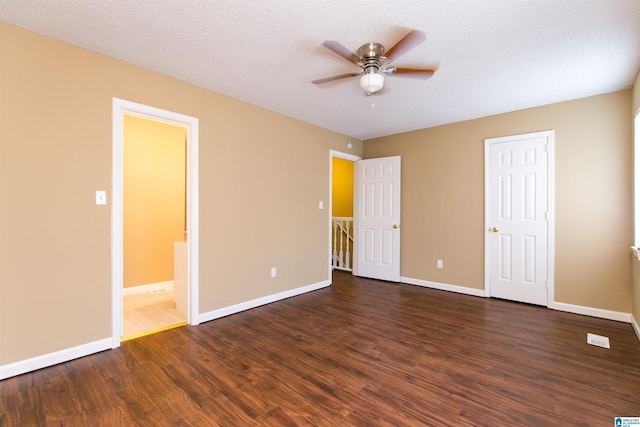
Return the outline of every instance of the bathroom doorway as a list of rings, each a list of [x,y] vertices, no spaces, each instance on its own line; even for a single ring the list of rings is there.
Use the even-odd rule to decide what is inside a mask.
[[[178,326],[186,324],[186,250],[186,127],[132,115],[124,114],[123,139],[123,223],[124,227],[123,276],[123,341]]]
[[[183,324],[198,325],[199,321],[198,303],[199,299],[199,257],[198,242],[199,232],[198,203],[198,119],[180,114],[115,98],[113,102],[113,161],[112,208],[112,348],[119,347],[121,341]],[[139,160],[131,165],[130,146],[125,144],[125,131],[129,130],[133,121],[145,127],[153,125],[164,129],[160,134],[174,133],[172,152],[162,154],[167,158],[177,159],[177,167],[162,165],[158,168],[165,175],[167,168],[172,170],[173,178],[161,177],[151,171],[157,168],[155,156],[164,151],[157,143],[158,137],[151,138],[151,148],[137,147]],[[161,326],[147,322],[143,331],[134,333],[126,324],[124,298],[145,293],[150,302],[159,302],[177,309],[181,307],[179,320],[174,316],[167,324]],[[154,183],[162,192],[171,186],[178,196],[170,197],[165,194],[160,194],[162,205],[154,205],[146,200],[159,189],[153,189]],[[156,220],[166,221],[172,216],[172,226],[152,229],[150,223]],[[140,182],[136,185],[143,187],[132,191],[129,187],[132,171]],[[130,209],[133,201],[144,200],[133,215]],[[157,303],[146,311],[160,311]],[[159,234],[168,234],[158,244]],[[163,252],[163,258],[155,259],[159,252]],[[144,240],[146,247],[135,246]]]

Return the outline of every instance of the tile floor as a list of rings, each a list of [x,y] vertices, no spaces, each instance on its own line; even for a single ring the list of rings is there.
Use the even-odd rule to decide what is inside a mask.
[[[186,316],[177,310],[175,302],[173,298],[173,290],[154,293],[147,292],[124,296],[123,310],[124,312],[124,329],[123,340],[135,336],[169,326],[186,322]]]

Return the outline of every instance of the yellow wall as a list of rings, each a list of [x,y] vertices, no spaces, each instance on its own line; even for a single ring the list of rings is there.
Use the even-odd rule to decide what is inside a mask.
[[[353,145],[352,154],[361,155],[363,142],[155,73],[0,22],[0,365],[111,338],[111,258],[112,98],[119,98],[199,118],[200,314],[239,303],[328,280],[329,209],[318,210],[318,201],[329,202],[329,150],[340,150],[350,141]],[[108,190],[108,206],[95,206],[95,190]],[[278,278],[270,278],[270,267],[278,267]]]
[[[364,158],[401,155],[403,164],[401,270],[402,276],[478,289],[484,289],[484,139],[547,130],[555,130],[555,206],[555,301],[583,306],[629,313],[632,308],[630,243],[632,239],[632,141],[629,110],[631,103],[631,90],[535,108],[365,141]],[[445,269],[436,269],[436,259],[444,259]]]
[[[332,216],[337,217],[353,217],[353,190],[354,182],[353,178],[354,166],[354,162],[341,158],[333,157],[332,170]]]
[[[124,115],[124,204],[124,287],[144,285],[173,280],[173,252],[174,242],[184,240],[185,220],[185,145],[186,131],[185,127]]]

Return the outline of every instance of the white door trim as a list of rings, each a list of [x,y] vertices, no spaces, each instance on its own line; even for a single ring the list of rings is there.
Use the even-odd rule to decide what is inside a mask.
[[[330,150],[329,163],[329,199],[327,204],[328,206],[328,256],[327,260],[328,264],[328,279],[331,283],[332,273],[331,261],[332,253],[332,215],[333,183],[333,159],[334,157],[356,162],[362,159],[361,157],[347,153],[334,150]],[[353,259],[357,259],[355,254],[356,248],[354,243],[354,248]],[[356,225],[354,216],[354,233]],[[354,204],[356,195],[354,191]],[[356,268],[354,264],[354,273]],[[354,240],[355,242],[355,235]]]
[[[112,177],[112,217],[111,221],[112,287],[112,348],[119,347],[123,328],[122,322],[123,316],[122,298],[123,288],[123,148],[123,116],[129,115],[186,127],[187,145],[187,235],[188,266],[187,270],[188,280],[188,307],[187,320],[190,325],[197,325],[199,316],[199,213],[198,166],[199,124],[197,118],[116,98],[112,99],[112,160],[113,164]]]
[[[490,222],[490,203],[491,199],[490,188],[490,149],[492,144],[502,143],[524,139],[546,137],[548,142],[547,149],[548,170],[547,189],[548,216],[547,263],[548,272],[547,283],[547,307],[552,307],[554,304],[554,292],[555,232],[555,156],[555,133],[553,130],[501,137],[485,139],[485,145],[484,149],[485,159],[485,168],[484,172],[485,176],[485,245],[484,249],[485,255],[485,288],[484,292],[486,297],[491,297],[491,282],[490,235],[488,231],[491,227]]]

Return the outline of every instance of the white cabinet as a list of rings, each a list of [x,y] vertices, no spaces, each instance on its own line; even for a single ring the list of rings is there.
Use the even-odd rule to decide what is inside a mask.
[[[174,299],[176,303],[176,309],[186,316],[187,316],[187,248],[187,242],[174,242]]]

